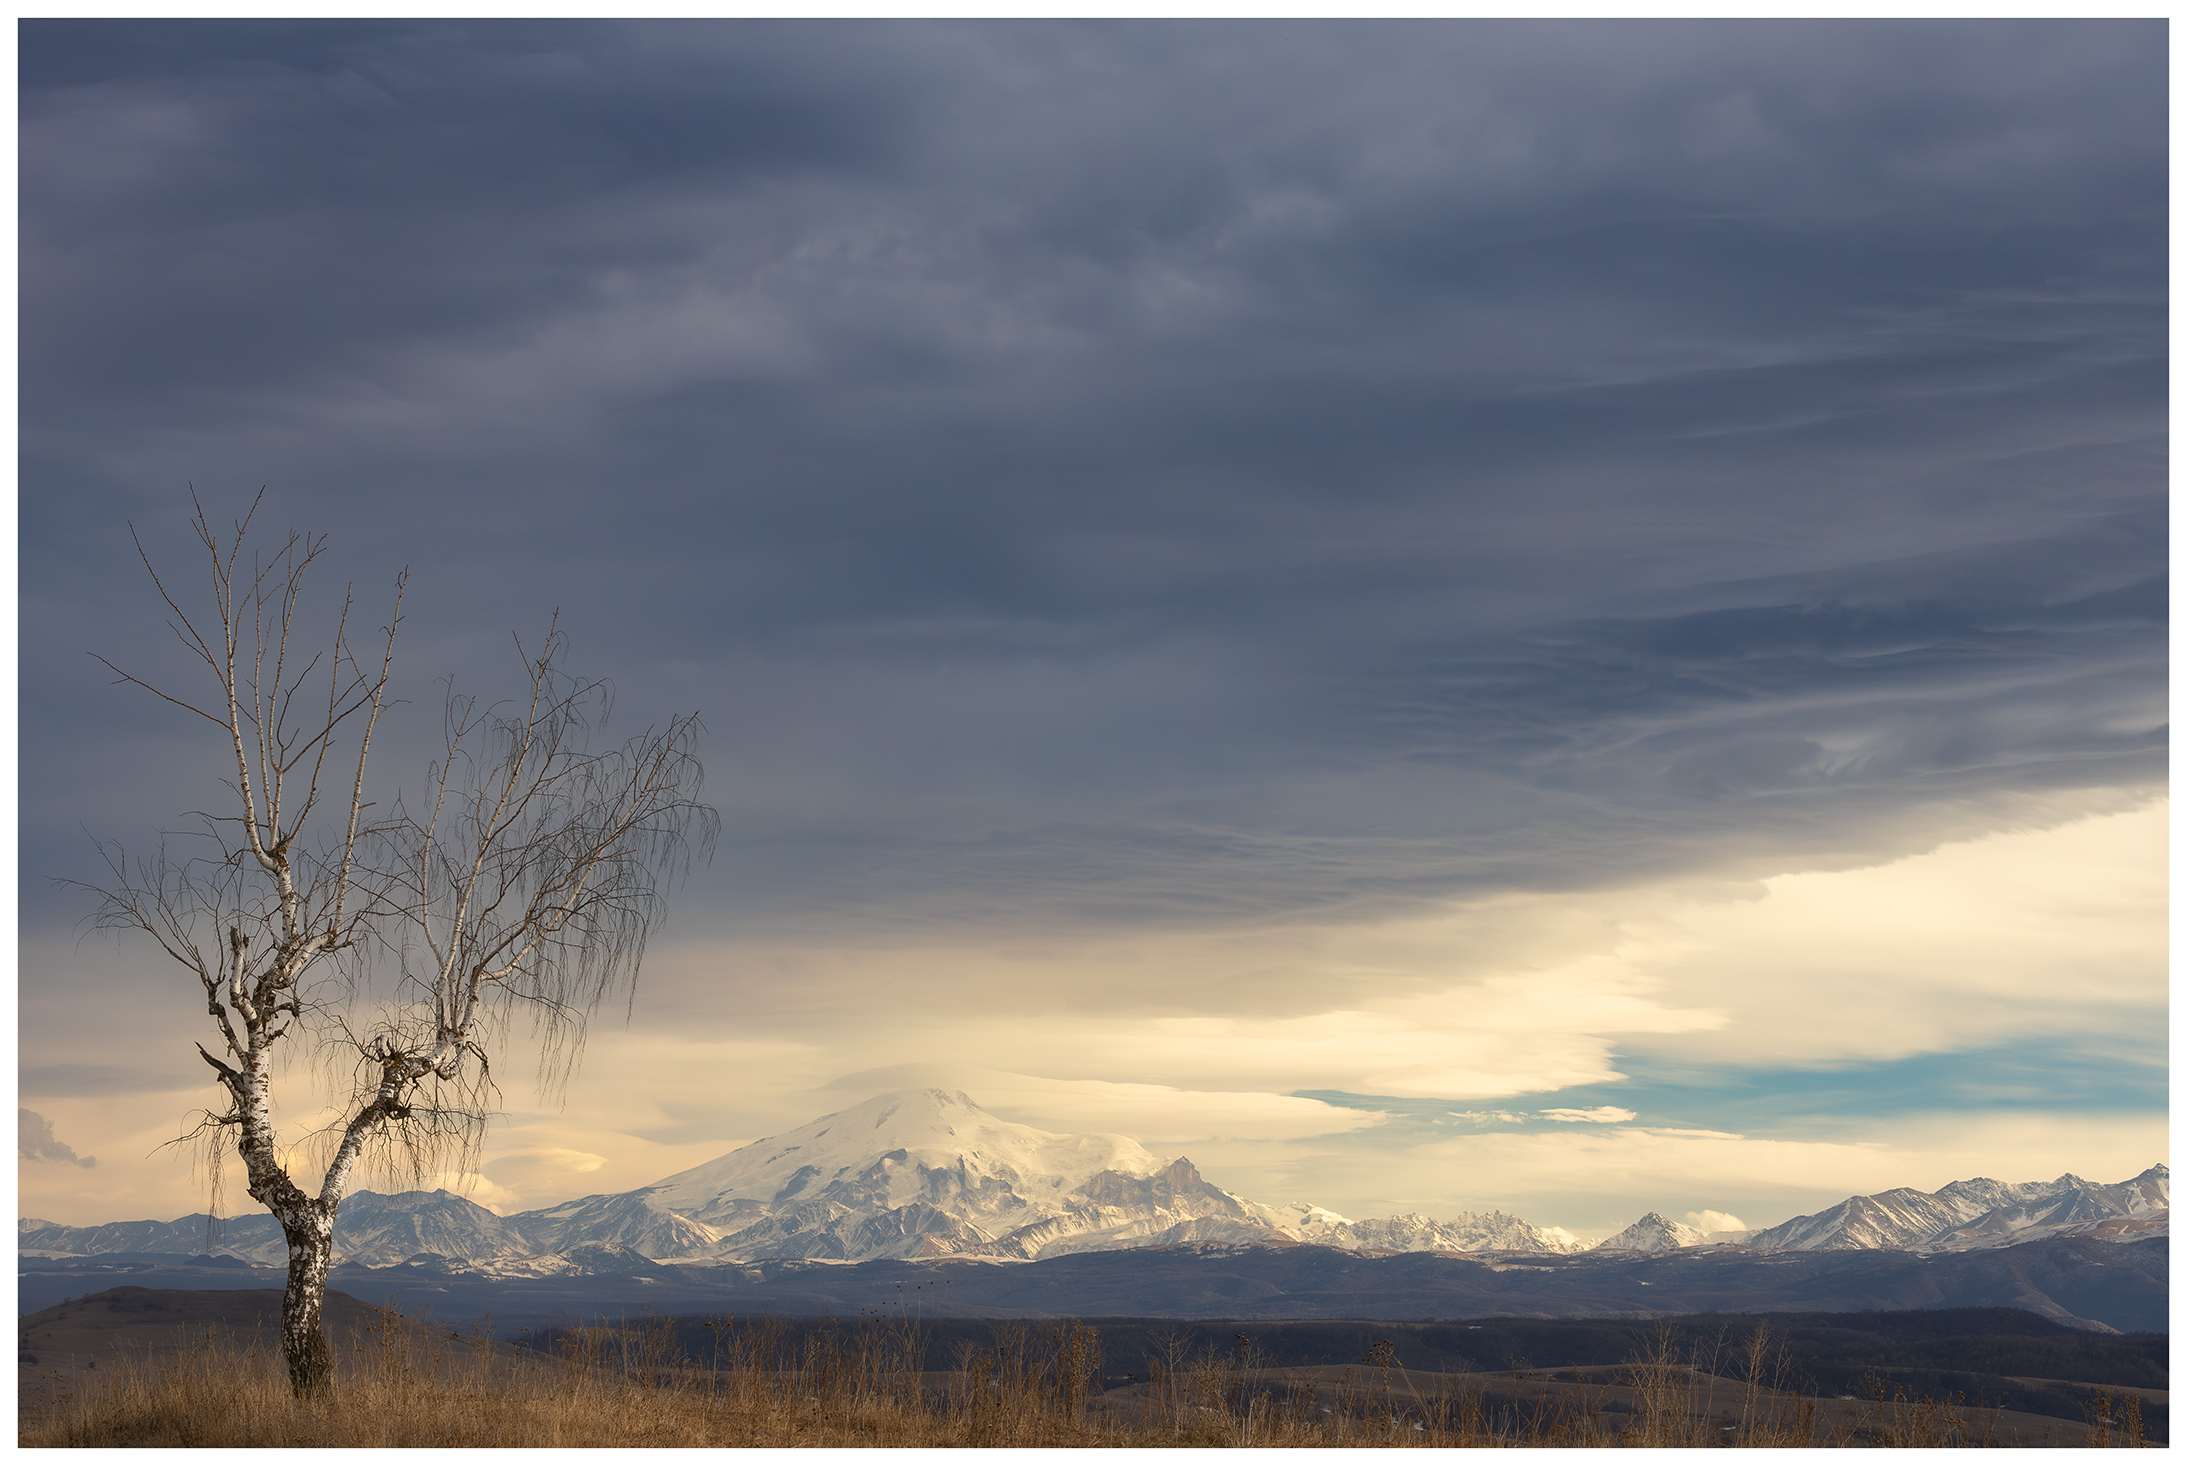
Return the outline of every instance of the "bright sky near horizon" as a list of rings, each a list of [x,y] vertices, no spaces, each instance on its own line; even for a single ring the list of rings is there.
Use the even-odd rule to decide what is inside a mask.
[[[79,935],[100,837],[137,851],[219,797],[219,736],[105,674],[88,652],[165,681],[189,677],[128,535],[189,586],[188,483],[225,519],[267,486],[260,527],[330,535],[321,611],[351,582],[374,625],[407,566],[397,710],[374,757],[386,789],[420,777],[445,678],[493,694],[558,608],[577,669],[614,678],[620,727],[699,709],[721,851],[675,895],[632,1005],[603,1011],[567,1096],[539,1096],[517,1056],[477,1172],[432,1178],[505,1212],[643,1184],[887,1088],[935,1082],[1044,1129],[1123,1131],[1257,1201],[1310,1200],[1354,1216],[1502,1208],[1542,1225],[1605,1232],[1649,1210],[1765,1226],[1859,1192],[1968,1177],[2122,1179],[2167,1156],[2165,24],[2121,21],[1140,23],[24,21],[21,25],[21,1213],[76,1224],[201,1210],[207,1177],[165,1141],[210,1097],[202,996],[141,946]]]

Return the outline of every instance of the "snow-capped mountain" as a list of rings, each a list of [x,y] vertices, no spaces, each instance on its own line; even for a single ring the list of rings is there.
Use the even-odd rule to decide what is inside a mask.
[[[716,1229],[654,1202],[649,1189],[629,1193],[593,1195],[509,1218],[537,1250],[548,1253],[588,1242],[613,1243],[652,1258],[711,1256],[717,1253],[723,1236]]]
[[[505,1218],[446,1190],[385,1195],[361,1190],[347,1199],[336,1216],[335,1249],[336,1261],[386,1267],[425,1253],[485,1265],[534,1256],[541,1252],[515,1218]],[[269,1266],[286,1266],[286,1243],[279,1224],[269,1213],[252,1213],[216,1221],[201,1212],[166,1222],[144,1221],[75,1229],[28,1218],[19,1225],[19,1250],[26,1253],[95,1254],[121,1252],[222,1254]]]
[[[631,1192],[595,1195],[503,1218],[449,1191],[351,1195],[339,1212],[334,1240],[337,1262],[378,1266],[406,1263],[511,1276],[643,1275],[665,1261],[859,1260],[947,1257],[1026,1262],[1082,1252],[1184,1244],[1319,1245],[1359,1252],[1579,1252],[1571,1234],[1498,1212],[1461,1213],[1442,1222],[1416,1213],[1358,1221],[1303,1202],[1271,1208],[1211,1185],[1186,1157],[1162,1158],[1120,1134],[1060,1135],[997,1118],[961,1092],[929,1089],[886,1093]],[[2166,1233],[2170,1175],[2163,1165],[2109,1187],[2068,1175],[2049,1183],[1955,1182],[1934,1194],[1905,1189],[1848,1199],[1827,1211],[1755,1233],[1702,1233],[1653,1211],[1593,1250],[1654,1252],[1727,1244],[1768,1251],[1869,1248],[1964,1250],[2077,1234],[2123,1240]],[[222,1253],[278,1267],[286,1249],[275,1219],[258,1213],[219,1222],[210,1238],[204,1216],[70,1228],[26,1218],[18,1227],[23,1254]]]
[[[1744,1245],[1761,1250],[1872,1248],[1919,1250],[1958,1250],[2069,1235],[2162,1235],[2169,1218],[2169,1170],[2162,1163],[2124,1182],[2108,1185],[2091,1183],[2069,1173],[2051,1182],[2006,1183],[1987,1178],[1956,1181],[1931,1194],[1905,1187],[1849,1199],[1823,1212],[1756,1232]]]
[[[1566,1251],[1564,1240],[1502,1213],[1465,1213],[1443,1223],[1418,1214],[1358,1222],[1310,1204],[1276,1208],[1240,1198],[1207,1182],[1187,1158],[1165,1160],[1118,1135],[1061,1136],[1003,1120],[956,1091],[916,1090],[882,1095],[792,1132],[760,1142],[634,1193],[644,1204],[721,1234],[702,1256],[858,1258],[959,1255],[1028,1260],[1086,1251],[1194,1242],[1311,1243],[1368,1251]]]
[[[1519,1218],[1499,1212],[1460,1213],[1443,1222],[1415,1213],[1357,1222],[1317,1207],[1301,1204],[1290,1208],[1285,1229],[1302,1241],[1352,1250],[1406,1252],[1495,1250],[1557,1252],[1576,1250],[1576,1246],[1562,1229],[1541,1229]]]
[[[884,1094],[631,1192],[591,1196],[503,1218],[446,1191],[352,1195],[339,1212],[336,1261],[379,1266],[438,1257],[478,1271],[511,1276],[630,1270],[630,1260],[880,1259],[955,1256],[1023,1262],[1087,1251],[1186,1244],[1323,1245],[1358,1251],[1565,1251],[1570,1239],[1501,1213],[1463,1213],[1443,1223],[1419,1214],[1361,1221],[1302,1203],[1278,1209],[1244,1199],[1207,1182],[1187,1157],[1162,1158],[1120,1134],[1061,1135],[1002,1120],[960,1092],[929,1089]],[[207,1219],[202,1216],[78,1229],[25,1221],[18,1243],[25,1252],[205,1252]],[[277,1266],[286,1256],[279,1228],[270,1216],[253,1215],[222,1222],[210,1249]]]
[[[1743,1232],[1704,1233],[1653,1211],[1592,1250],[1656,1252],[1698,1246],[1734,1245],[1760,1251],[1878,1249],[1936,1252],[1993,1247],[2048,1238],[2084,1235],[2116,1240],[2168,1235],[2169,1171],[2161,1163],[2127,1181],[2109,1185],[2091,1183],[2069,1173],[2051,1182],[2006,1183],[1985,1177],[1956,1181],[1931,1194],[1908,1188],[1849,1198],[1821,1213],[1796,1218],[1772,1228]]]
[[[1687,1225],[1675,1222],[1661,1213],[1652,1211],[1618,1233],[1598,1244],[1593,1251],[1634,1251],[1655,1253],[1702,1245],[1708,1241],[1708,1234]]]
[[[863,1259],[972,1255],[1021,1260],[1112,1246],[1199,1240],[1268,1240],[1283,1235],[1280,1215],[1208,1184],[1187,1159],[1163,1160],[1123,1135],[1060,1135],[1001,1120],[958,1091],[927,1089],[888,1093],[665,1179],[633,1195],[655,1212],[712,1230],[717,1240],[679,1255]]]

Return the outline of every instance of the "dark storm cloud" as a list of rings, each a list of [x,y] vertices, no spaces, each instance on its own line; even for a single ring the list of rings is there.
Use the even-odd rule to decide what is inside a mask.
[[[705,708],[729,839],[696,904],[723,921],[1200,920],[1897,853],[1982,827],[1989,801],[2163,778],[2165,35],[2160,23],[558,24],[26,22],[22,46],[25,757],[56,776],[25,792],[26,850],[169,820],[183,736],[85,674],[84,648],[153,651],[119,520],[172,538],[184,479],[224,496],[271,482],[274,518],[330,529],[362,587],[412,565],[413,696],[562,605],[582,663],[617,677],[626,709]]]

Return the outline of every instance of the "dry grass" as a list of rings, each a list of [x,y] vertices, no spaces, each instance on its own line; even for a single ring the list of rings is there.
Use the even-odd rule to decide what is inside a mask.
[[[1731,1361],[1680,1356],[1666,1330],[1620,1369],[1589,1378],[1408,1372],[1386,1344],[1352,1367],[1270,1369],[1243,1334],[1230,1356],[1191,1355],[1174,1339],[1145,1382],[1103,1391],[1098,1331],[1072,1322],[996,1326],[992,1348],[965,1350],[952,1371],[921,1372],[926,1340],[915,1321],[879,1319],[802,1338],[766,1321],[716,1321],[711,1359],[686,1358],[665,1318],[569,1332],[552,1356],[420,1329],[391,1315],[346,1352],[332,1396],[305,1402],[291,1397],[282,1361],[268,1350],[210,1336],[179,1355],[110,1368],[97,1386],[56,1387],[44,1401],[25,1400],[19,1439],[24,1446],[305,1447],[959,1447],[1944,1446],[2141,1443],[2137,1398],[2101,1402],[2090,1430],[2046,1421],[2047,1437],[2004,1428],[2001,1414],[1924,1400],[1819,1401],[1787,1386],[1765,1330],[1753,1333]]]

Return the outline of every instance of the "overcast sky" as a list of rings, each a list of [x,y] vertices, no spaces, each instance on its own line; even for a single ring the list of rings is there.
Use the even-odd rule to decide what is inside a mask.
[[[188,675],[128,536],[192,586],[187,484],[224,520],[267,487],[258,527],[330,535],[321,609],[349,582],[377,620],[407,566],[398,713],[376,759],[386,789],[418,781],[443,682],[513,691],[512,644],[561,611],[575,668],[613,677],[622,726],[698,709],[721,850],[677,895],[630,1009],[605,1012],[564,1106],[514,1078],[470,1194],[504,1212],[641,1184],[891,1086],[946,1081],[1014,1120],[1130,1133],[1245,1195],[1367,1214],[1497,1208],[1577,1230],[1711,1209],[1763,1226],[1859,1192],[1971,1176],[2120,1179],[2165,1156],[2166,46],[2163,22],[1090,24],[31,22],[21,23],[22,1211],[70,1223],[182,1214],[205,1204],[205,1175],[161,1143],[210,1097],[195,982],[135,946],[78,935],[99,837],[139,847],[218,797],[219,737],[108,676],[88,652],[177,682]]]

